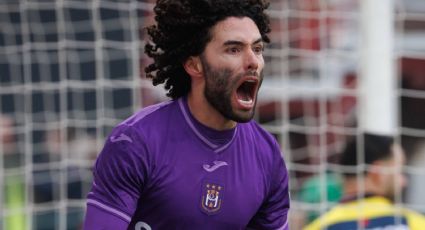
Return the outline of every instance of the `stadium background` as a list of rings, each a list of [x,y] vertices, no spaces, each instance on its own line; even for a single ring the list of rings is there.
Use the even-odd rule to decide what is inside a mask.
[[[143,68],[149,61],[143,54],[145,32],[141,29],[152,22],[153,1],[119,0],[2,0],[0,4],[0,207],[1,229],[79,229],[85,210],[85,198],[91,183],[91,166],[112,127],[142,107],[167,99],[161,87],[154,88],[144,76]],[[331,207],[340,195],[338,173],[342,170],[337,164],[338,155],[348,136],[357,136],[369,128],[358,121],[371,116],[359,105],[364,97],[388,101],[388,97],[382,97],[378,89],[365,92],[360,86],[364,69],[364,23],[384,16],[376,14],[365,18],[361,6],[368,0],[272,0],[270,11],[272,26],[271,43],[265,53],[267,65],[255,119],[278,138],[289,170],[292,205],[290,219],[291,229],[299,229],[307,220]],[[393,133],[408,152],[408,162],[404,170],[410,181],[408,188],[395,200],[400,207],[410,207],[425,214],[425,185],[422,181],[425,174],[425,5],[423,0],[381,0],[380,4],[389,4],[393,16],[385,18],[393,30],[388,57],[394,77],[380,78],[384,81],[394,81],[395,85],[391,97],[395,111],[383,110],[376,114],[384,119],[390,115],[395,117]],[[377,71],[383,66],[371,66]]]

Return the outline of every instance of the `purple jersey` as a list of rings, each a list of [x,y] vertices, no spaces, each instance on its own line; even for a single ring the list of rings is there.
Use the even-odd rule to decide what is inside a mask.
[[[157,229],[288,229],[287,218],[289,206],[288,175],[276,140],[253,121],[246,123],[239,123],[234,129],[223,131],[216,131],[201,124],[190,114],[185,97],[180,99],[163,103],[145,108],[116,127],[111,134],[96,162],[94,170],[94,180],[92,189],[88,196],[88,210],[85,227],[89,229],[96,227],[95,223],[100,217],[107,226],[113,226],[114,220],[118,223],[114,226],[127,226],[131,230]]]

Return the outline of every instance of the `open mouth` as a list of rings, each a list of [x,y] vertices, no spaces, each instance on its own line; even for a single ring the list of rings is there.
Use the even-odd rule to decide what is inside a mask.
[[[244,105],[252,105],[254,100],[257,87],[258,83],[258,80],[255,78],[251,78],[243,81],[239,86],[236,91],[237,97],[238,102]]]

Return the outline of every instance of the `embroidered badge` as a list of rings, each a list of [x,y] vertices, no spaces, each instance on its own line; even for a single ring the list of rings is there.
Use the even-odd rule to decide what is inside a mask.
[[[202,211],[209,215],[211,215],[215,214],[221,209],[222,205],[223,195],[224,191],[224,187],[220,185],[213,183],[204,183],[203,185],[203,189],[201,203],[201,207]]]

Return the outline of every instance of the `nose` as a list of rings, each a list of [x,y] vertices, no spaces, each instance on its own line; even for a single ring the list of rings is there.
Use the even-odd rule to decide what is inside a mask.
[[[248,50],[245,56],[245,69],[251,71],[255,71],[259,68],[260,62],[260,58],[262,58],[258,55],[252,50]]]

